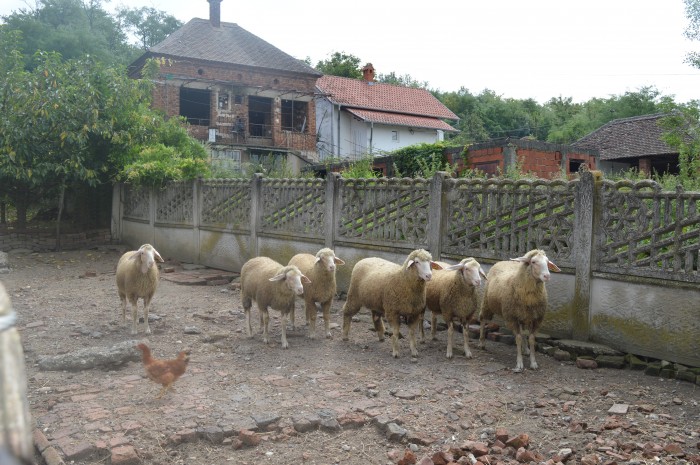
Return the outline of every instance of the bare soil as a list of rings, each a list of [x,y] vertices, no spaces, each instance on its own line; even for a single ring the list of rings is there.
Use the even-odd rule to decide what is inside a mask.
[[[445,357],[447,331],[438,331],[438,340],[419,345],[419,358],[411,359],[407,339],[400,340],[400,358],[392,359],[390,337],[379,343],[364,309],[350,331],[350,341],[341,341],[342,301],[335,302],[332,309],[333,339],[323,338],[323,320],[319,314],[316,339],[309,339],[298,301],[296,329],[288,329],[289,350],[281,350],[278,312],[271,311],[271,342],[266,346],[259,333],[248,339],[239,291],[232,284],[189,285],[172,282],[164,272],[151,308],[153,334],[131,336],[129,316],[123,325],[114,272],[121,251],[115,246],[58,253],[10,253],[10,274],[0,275],[17,312],[26,358],[29,403],[36,424],[67,463],[104,463],[189,464],[380,464],[413,463],[407,451],[412,449],[418,461],[448,451],[457,459],[471,450],[473,440],[487,444],[490,464],[513,462],[515,449],[494,447],[498,432],[511,438],[526,433],[533,463],[556,463],[561,449],[572,449],[567,463],[700,463],[700,391],[696,384],[647,376],[637,371],[608,369],[585,370],[538,353],[539,370],[514,374],[515,346],[487,340],[487,351],[479,350],[472,339],[473,359],[467,360],[459,350],[451,361]],[[157,358],[172,358],[185,347],[192,351],[187,372],[162,399],[154,399],[160,387],[148,380],[138,360],[117,367],[71,372],[38,371],[37,361],[44,356],[68,353],[87,347],[103,347],[135,339],[147,340]],[[257,446],[241,443],[240,429],[256,429]],[[608,413],[615,403],[629,406],[625,414]],[[393,438],[384,427],[390,422],[400,426]],[[132,450],[136,457],[121,459],[115,451],[127,453]],[[253,328],[258,328],[258,313],[253,307]],[[461,347],[461,334],[456,334],[455,347]],[[165,265],[180,270],[179,264],[171,261]],[[320,420],[328,420],[319,428],[312,427]]]

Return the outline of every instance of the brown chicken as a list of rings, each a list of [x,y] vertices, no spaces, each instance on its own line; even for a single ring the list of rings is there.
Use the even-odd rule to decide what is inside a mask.
[[[188,351],[180,351],[176,359],[168,360],[159,360],[152,357],[150,348],[143,343],[139,343],[136,347],[142,351],[143,355],[143,362],[147,376],[153,381],[162,385],[162,389],[156,397],[157,399],[161,398],[178,378],[184,374],[189,360],[189,355]]]

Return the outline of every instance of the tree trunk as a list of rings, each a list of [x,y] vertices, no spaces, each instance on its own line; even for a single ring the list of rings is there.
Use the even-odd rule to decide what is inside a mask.
[[[62,184],[59,191],[58,210],[56,224],[56,251],[61,251],[61,243],[60,239],[61,237],[60,232],[61,220],[63,209],[64,200],[65,192],[65,184]]]

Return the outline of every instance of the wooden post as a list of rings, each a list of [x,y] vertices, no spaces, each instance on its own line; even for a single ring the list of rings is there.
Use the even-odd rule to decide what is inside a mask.
[[[24,363],[24,356],[18,331],[14,326],[16,316],[12,308],[9,297],[4,287],[0,282],[0,448],[9,451],[11,455],[33,464],[33,456],[31,426],[28,402],[26,395],[26,377]]]

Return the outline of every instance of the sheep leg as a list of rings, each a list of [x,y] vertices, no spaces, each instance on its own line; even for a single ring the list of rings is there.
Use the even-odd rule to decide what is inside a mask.
[[[152,332],[150,328],[149,321],[149,309],[152,296],[146,296],[148,297],[144,297],[144,310],[145,330],[146,334],[151,334]]]
[[[246,326],[247,332],[248,337],[252,337],[251,313],[250,311],[252,303],[251,299],[243,297],[242,301],[242,305],[243,304],[246,322]]]
[[[523,338],[523,355],[530,355],[530,351],[527,342],[527,336],[524,334],[522,326],[520,326],[521,337]]]
[[[267,308],[264,309],[259,309],[260,313],[260,317],[262,322],[261,327],[262,325],[263,337],[263,342],[267,345],[269,341],[268,334],[269,314]]]
[[[436,332],[437,322],[437,315],[436,313],[431,311],[431,339],[433,340],[437,340]]]
[[[516,326],[513,331],[517,348],[516,361],[516,366],[513,372],[522,372],[524,368],[523,362],[522,351],[522,345],[523,347],[522,341],[523,339],[520,330],[519,326]]]
[[[485,349],[485,343],[484,345],[485,339],[485,318],[480,316],[480,333],[479,342],[477,347],[480,349]]]
[[[453,358],[453,353],[452,349],[454,330],[454,324],[451,320],[446,324],[448,324],[447,335],[447,347],[446,356],[449,360]]]
[[[136,335],[138,331],[137,332],[138,318],[137,312],[138,302],[138,298],[134,299],[130,297],[130,302],[132,306],[132,326],[131,333],[132,335]]]
[[[394,317],[389,322],[392,328],[392,356],[397,359],[399,355],[398,347],[398,343],[400,331],[400,320],[398,316]],[[380,319],[381,322],[381,316]],[[412,350],[413,352],[413,347]]]
[[[425,314],[426,310],[425,309],[421,312],[419,322],[420,320],[419,334],[420,332],[420,341],[421,343],[425,343],[425,330],[424,326]]]
[[[126,306],[127,302],[126,295],[120,293],[119,295],[121,303],[122,313],[122,324],[125,325],[126,323]]]
[[[530,360],[530,369],[534,370],[538,369],[538,365],[535,359],[535,353],[536,335],[534,331],[530,331],[529,337],[528,338],[529,342]]]
[[[372,312],[372,317],[376,333],[380,342],[383,342],[385,338],[385,327],[382,319],[382,315],[379,313]]]
[[[316,323],[317,315],[315,302],[311,301],[307,301],[305,304],[305,309],[306,319],[308,326],[308,337],[315,340],[316,327]]]
[[[297,305],[294,305],[289,313],[291,322],[292,331],[294,331],[296,330],[295,325],[295,306]]]
[[[464,348],[465,356],[468,360],[472,358],[472,354],[470,350],[468,340],[469,340],[468,321],[462,321],[463,340],[464,344]]]
[[[416,334],[417,326],[420,322],[422,325],[422,313],[414,318],[409,322],[409,344],[411,352],[412,357],[414,358],[418,357],[417,345],[416,340]]]
[[[284,311],[281,314],[281,345],[283,349],[287,349],[289,347],[288,342],[286,336],[286,323],[287,315]]]
[[[324,326],[326,334],[326,339],[331,339],[332,335],[330,329],[330,314],[331,300],[322,304],[322,308],[324,321]]]
[[[346,303],[343,307],[343,321],[342,336],[342,340],[346,341],[350,338],[348,336],[351,323],[352,317],[357,311],[353,312],[353,311],[349,309]]]

